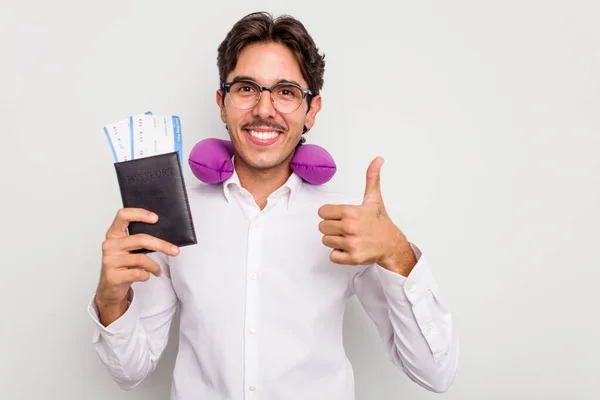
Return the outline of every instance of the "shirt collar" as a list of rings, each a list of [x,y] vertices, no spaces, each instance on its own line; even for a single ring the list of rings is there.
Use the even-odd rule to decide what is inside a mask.
[[[234,167],[234,169],[232,175],[224,181],[223,181],[222,185],[225,198],[229,203],[231,200],[231,190],[232,188],[237,190],[237,189],[241,188],[241,185],[236,171]]]
[[[295,196],[300,189],[304,181],[294,172],[292,173],[286,182],[269,196],[270,199],[275,200],[282,198],[287,195],[287,202],[288,210]],[[243,190],[237,173],[234,168],[232,175],[222,183],[223,192],[225,197],[228,202],[231,202],[232,191],[239,191]]]

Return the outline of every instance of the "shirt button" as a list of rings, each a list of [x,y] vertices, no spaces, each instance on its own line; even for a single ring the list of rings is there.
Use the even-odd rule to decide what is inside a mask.
[[[257,388],[253,385],[250,385],[248,389],[251,391],[255,391],[256,389]]]
[[[252,328],[250,329],[249,330],[250,335],[251,334],[255,334],[256,332],[256,330]]]
[[[259,227],[260,225],[259,221],[255,221],[257,220],[253,221],[251,225],[253,229],[254,228],[255,229]]]
[[[251,273],[249,276],[250,281],[251,280],[255,280],[257,279],[257,275],[255,273]]]

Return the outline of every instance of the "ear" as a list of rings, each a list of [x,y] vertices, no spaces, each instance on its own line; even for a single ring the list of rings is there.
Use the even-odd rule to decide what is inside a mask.
[[[220,109],[220,113],[221,119],[223,123],[227,123],[227,117],[223,99],[224,94],[223,90],[219,89],[216,93],[216,102]]]
[[[304,125],[307,129],[311,129],[315,122],[316,116],[321,109],[322,105],[322,99],[319,94],[312,99],[311,104],[306,116]]]

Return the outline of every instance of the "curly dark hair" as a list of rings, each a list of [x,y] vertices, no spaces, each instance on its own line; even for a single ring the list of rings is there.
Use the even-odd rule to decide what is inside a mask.
[[[256,12],[243,17],[234,25],[218,48],[217,62],[221,86],[224,83],[228,74],[235,68],[240,53],[244,47],[253,43],[264,42],[275,42],[287,46],[295,55],[299,63],[302,74],[314,96],[319,94],[324,82],[323,78],[325,67],[324,55],[320,55],[316,44],[302,23],[289,15],[284,15],[274,18],[270,13],[262,12]],[[312,99],[309,95],[308,101],[309,107]]]

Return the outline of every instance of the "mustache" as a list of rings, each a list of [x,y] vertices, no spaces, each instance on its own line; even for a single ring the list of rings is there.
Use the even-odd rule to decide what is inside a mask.
[[[258,127],[267,127],[275,129],[284,132],[286,131],[286,128],[279,124],[272,121],[270,121],[262,119],[257,119],[253,121],[243,125],[242,128],[243,129],[247,130]]]

